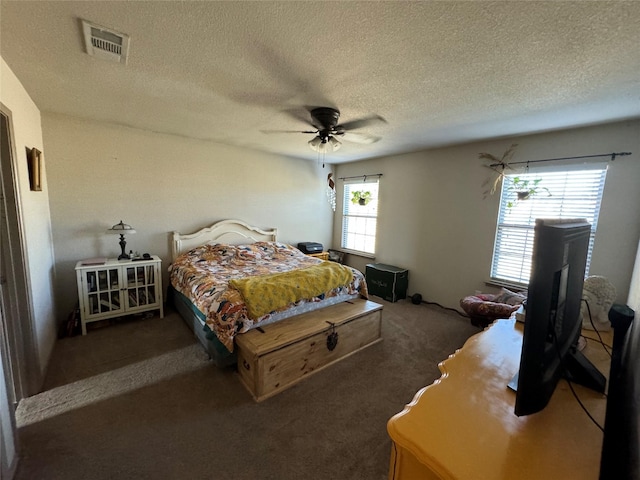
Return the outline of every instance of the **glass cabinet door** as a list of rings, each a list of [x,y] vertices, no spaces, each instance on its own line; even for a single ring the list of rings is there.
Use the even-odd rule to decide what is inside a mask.
[[[134,266],[126,267],[126,289],[127,307],[130,308],[142,307],[155,304],[156,300],[155,268],[154,265],[145,265],[143,266]]]
[[[163,318],[163,304],[162,279],[160,273],[160,261],[156,256],[145,260],[120,262],[114,259],[109,259],[104,262],[89,265],[79,262],[76,266],[76,276],[80,310],[80,316],[83,336],[87,333],[86,327],[88,323],[159,309],[160,317]]]
[[[84,272],[84,278],[87,290],[87,313],[90,315],[97,315],[114,311],[118,311],[122,309],[120,288],[119,273],[118,268],[107,268],[103,269],[90,270]]]

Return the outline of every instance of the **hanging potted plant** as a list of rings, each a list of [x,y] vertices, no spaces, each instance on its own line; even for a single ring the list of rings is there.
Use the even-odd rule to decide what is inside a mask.
[[[354,191],[352,194],[352,200],[351,198],[352,203],[362,205],[367,205],[371,199],[371,193],[368,191]]]
[[[517,199],[519,201],[526,200],[538,194],[542,190],[546,191],[549,197],[551,195],[550,191],[545,187],[540,187],[539,184],[542,179],[527,180],[517,176],[510,178],[511,182],[508,187],[508,190],[516,193]],[[514,206],[514,202],[508,202],[507,205],[510,208]]]

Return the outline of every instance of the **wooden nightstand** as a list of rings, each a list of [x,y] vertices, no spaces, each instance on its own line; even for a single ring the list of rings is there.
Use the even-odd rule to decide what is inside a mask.
[[[76,271],[82,330],[82,334],[86,336],[86,324],[94,321],[152,310],[159,310],[161,319],[163,315],[163,299],[161,269],[161,259],[155,255],[150,258],[141,261],[109,259],[99,265],[83,265],[82,261],[78,262],[75,268]]]
[[[312,257],[319,258],[322,260],[327,260],[329,259],[329,255],[328,252],[320,252],[322,253],[307,254],[307,255]]]

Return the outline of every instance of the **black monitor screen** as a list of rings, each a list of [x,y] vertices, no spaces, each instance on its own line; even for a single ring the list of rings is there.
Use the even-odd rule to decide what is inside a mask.
[[[515,415],[528,415],[542,410],[548,403],[560,378],[564,375],[577,382],[604,392],[605,378],[576,348],[582,324],[580,310],[591,227],[584,219],[558,220],[536,219],[531,276],[528,291],[520,368],[512,385],[516,385]]]

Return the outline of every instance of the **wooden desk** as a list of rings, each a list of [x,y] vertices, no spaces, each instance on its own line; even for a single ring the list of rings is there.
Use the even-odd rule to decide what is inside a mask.
[[[565,380],[560,381],[547,407],[539,413],[519,418],[514,413],[515,393],[507,388],[507,384],[518,370],[522,341],[522,325],[511,319],[497,321],[486,330],[470,338],[463,347],[439,365],[443,376],[431,385],[420,390],[404,409],[389,420],[387,428],[392,441],[389,478],[394,480],[453,479],[459,480],[594,479],[598,478],[602,433],[582,410]],[[591,414],[603,425],[606,405],[605,396],[574,384],[577,394]],[[607,377],[609,372],[609,358],[602,346],[589,341],[583,352]],[[606,344],[611,345],[612,332],[602,334]]]

